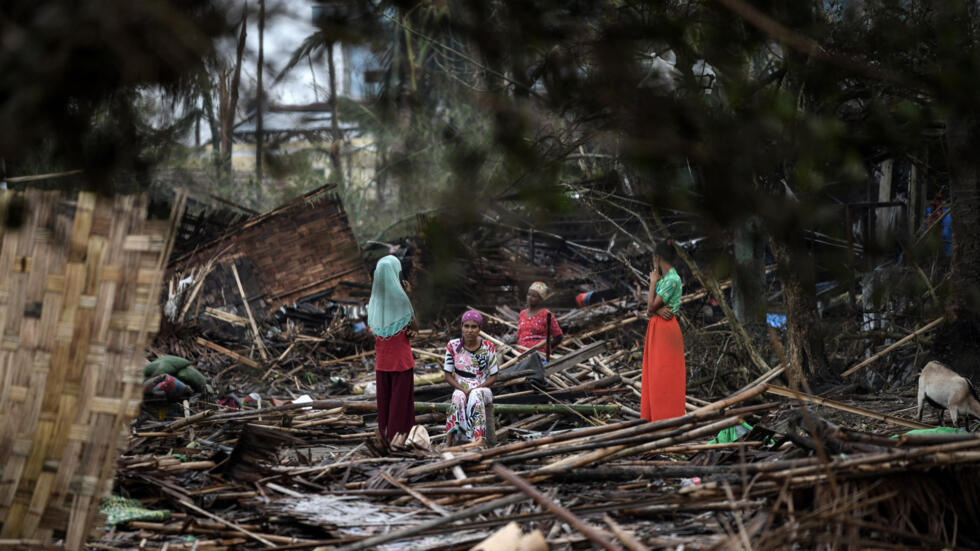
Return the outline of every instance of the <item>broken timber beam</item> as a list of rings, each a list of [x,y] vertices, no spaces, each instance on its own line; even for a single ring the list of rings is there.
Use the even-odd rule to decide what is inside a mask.
[[[247,357],[237,353],[220,345],[198,336],[197,342],[209,348],[218,352],[239,362],[254,368],[261,369],[261,367],[259,363]]]
[[[545,375],[549,376],[587,360],[605,351],[606,341],[603,340],[589,345],[564,356],[560,359],[554,361],[548,364],[545,369]]]

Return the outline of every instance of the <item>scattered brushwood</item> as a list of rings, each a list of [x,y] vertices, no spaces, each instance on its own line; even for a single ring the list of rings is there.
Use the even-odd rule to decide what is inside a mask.
[[[650,423],[639,418],[645,321],[638,313],[645,297],[628,288],[638,274],[616,258],[602,260],[603,278],[594,278],[595,243],[568,244],[542,234],[490,239],[472,249],[493,253],[471,263],[465,292],[453,296],[455,310],[474,308],[484,314],[483,336],[496,344],[500,368],[490,422],[496,441],[446,446],[445,421],[451,391],[442,370],[446,342],[459,334],[455,319],[437,321],[414,337],[416,421],[428,445],[394,450],[375,443],[374,341],[364,324],[363,302],[369,289],[348,284],[348,299],[323,291],[259,316],[260,275],[244,261],[213,273],[229,280],[226,304],[186,305],[187,319],[201,322],[157,340],[149,357],[173,353],[191,359],[216,392],[194,397],[164,419],[144,414],[133,424],[127,450],[118,460],[115,492],[139,500],[147,509],[171,511],[169,519],[135,520],[117,525],[91,548],[200,549],[461,549],[490,544],[493,535],[533,533],[552,549],[597,547],[630,549],[807,548],[843,546],[973,548],[980,542],[980,531],[970,520],[980,517],[980,440],[973,433],[909,432],[934,427],[916,420],[914,394],[867,393],[866,385],[846,384],[824,391],[795,387],[762,333],[754,360],[733,335],[732,321],[712,309],[707,293],[689,284],[679,317],[688,353],[687,415]],[[861,337],[836,341],[847,359],[868,356],[871,362],[844,362],[867,375],[885,358],[914,363],[931,328],[927,322],[873,328],[842,327]],[[520,285],[537,278],[558,278],[552,309],[566,334],[555,350],[527,350],[515,345]],[[422,250],[386,244],[403,255],[407,273],[424,271]],[[572,308],[574,294],[590,285],[601,301]],[[222,295],[211,287],[209,301]]]
[[[890,434],[912,419],[911,407],[900,418],[829,399],[759,383],[742,392],[695,408],[683,417],[649,423],[622,412],[579,411],[575,406],[611,397],[568,394],[545,413],[497,414],[502,442],[490,448],[472,444],[440,448],[442,415],[419,414],[436,444],[437,453],[374,456],[364,444],[372,435],[373,400],[360,396],[338,396],[278,405],[245,405],[239,410],[211,408],[176,419],[136,425],[130,453],[120,459],[117,485],[151,507],[179,511],[167,522],[133,522],[116,528],[112,537],[118,545],[142,542],[158,548],[188,536],[208,541],[237,538],[241,547],[332,547],[342,549],[372,549],[394,544],[422,550],[474,545],[510,523],[541,532],[551,548],[575,547],[587,541],[607,548],[713,548],[731,540],[763,550],[860,541],[891,545],[972,546],[980,535],[969,519],[980,513],[980,437],[971,433]],[[607,376],[597,370],[579,388],[623,385],[623,375]],[[616,393],[624,404],[636,404]]]

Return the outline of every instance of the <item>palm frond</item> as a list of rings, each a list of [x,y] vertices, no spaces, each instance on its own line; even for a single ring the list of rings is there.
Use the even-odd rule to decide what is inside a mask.
[[[328,42],[327,36],[325,32],[320,30],[307,37],[303,42],[292,54],[288,62],[276,77],[274,82],[279,82],[286,74],[308,56],[316,54],[320,50],[325,48]]]

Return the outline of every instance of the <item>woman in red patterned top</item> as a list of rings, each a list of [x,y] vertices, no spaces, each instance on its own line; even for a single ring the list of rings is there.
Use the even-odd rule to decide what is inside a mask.
[[[517,334],[517,344],[526,348],[530,348],[545,340],[548,334],[548,320],[550,316],[550,344],[543,345],[541,350],[552,349],[560,344],[563,334],[555,315],[542,306],[549,293],[548,287],[544,282],[534,282],[529,288],[526,297],[527,309],[520,311]]]

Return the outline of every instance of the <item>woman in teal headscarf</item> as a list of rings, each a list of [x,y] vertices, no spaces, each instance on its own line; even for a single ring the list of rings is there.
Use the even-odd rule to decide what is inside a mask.
[[[376,395],[378,410],[378,437],[383,442],[402,443],[415,423],[414,412],[414,360],[409,339],[415,336],[414,310],[400,280],[401,264],[397,257],[389,255],[379,260],[375,269],[371,296],[368,305],[368,324],[376,339]]]

